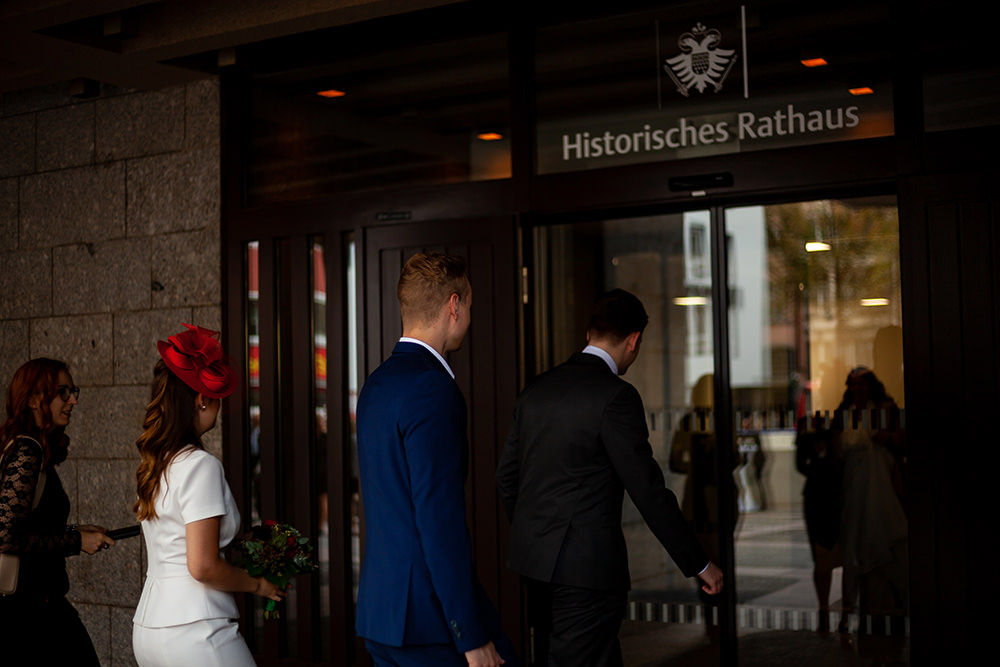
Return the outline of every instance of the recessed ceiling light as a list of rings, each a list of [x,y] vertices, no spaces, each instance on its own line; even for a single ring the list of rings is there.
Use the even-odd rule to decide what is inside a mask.
[[[828,251],[832,248],[829,243],[818,241],[811,242],[807,242],[805,245],[805,250],[808,252],[815,252]]]
[[[332,89],[317,92],[317,95],[327,98],[333,98],[342,97],[347,94],[343,91]]]
[[[477,138],[483,141],[495,141],[500,140],[504,137],[500,134],[495,132],[485,132],[477,135]]]
[[[829,63],[823,58],[811,58],[807,59],[804,59],[800,61],[802,65],[809,68],[825,66]]]
[[[860,300],[860,304],[865,307],[882,306],[886,306],[890,304],[889,299],[885,298],[866,298]]]
[[[708,301],[706,297],[700,296],[691,296],[687,297],[676,297],[673,301],[674,305],[685,306],[692,306],[707,305]]]
[[[873,88],[867,87],[863,87],[853,88],[849,89],[850,94],[857,96],[862,95],[866,95],[873,94]]]

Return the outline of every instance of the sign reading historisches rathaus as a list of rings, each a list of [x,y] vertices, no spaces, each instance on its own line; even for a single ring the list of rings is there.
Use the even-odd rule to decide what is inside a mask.
[[[888,81],[881,79],[875,87],[852,91],[846,86],[785,86],[781,91],[765,90],[751,95],[749,57],[745,33],[734,27],[733,48],[727,48],[723,33],[718,29],[698,23],[672,40],[666,34],[656,77],[650,76],[651,95],[660,100],[654,109],[623,110],[615,113],[591,114],[584,112],[556,120],[541,115],[538,132],[539,172],[547,173],[748,151],[889,135],[893,134],[891,92]]]

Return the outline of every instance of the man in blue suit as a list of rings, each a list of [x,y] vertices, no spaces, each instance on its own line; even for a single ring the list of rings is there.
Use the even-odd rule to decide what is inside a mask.
[[[466,518],[464,486],[468,446],[466,402],[443,355],[460,347],[470,323],[471,291],[463,258],[430,253],[414,255],[404,266],[397,288],[404,331],[391,356],[369,376],[360,394],[357,410],[360,480],[366,520],[366,545],[358,596],[356,629],[377,665],[468,665],[487,667],[518,664],[510,642],[500,632],[498,614],[482,588],[474,568]]]

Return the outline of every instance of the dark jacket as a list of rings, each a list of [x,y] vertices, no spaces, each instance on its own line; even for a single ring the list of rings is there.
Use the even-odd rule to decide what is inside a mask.
[[[0,550],[21,554],[17,592],[6,600],[11,605],[13,600],[50,599],[65,596],[69,589],[65,558],[80,553],[80,533],[68,530],[66,522],[70,513],[70,504],[54,466],[49,468],[44,489],[37,507],[31,507],[42,464],[42,452],[29,439],[17,439],[8,449],[0,472],[4,493],[0,494]]]
[[[649,527],[686,576],[696,576],[709,561],[681,514],[674,494],[666,488],[662,471],[653,457],[641,398],[633,386],[612,373],[602,358],[578,352],[565,363],[539,376],[521,393],[497,472],[498,490],[512,525],[508,558],[509,568],[535,580],[607,591],[622,591],[630,589],[627,550],[621,526],[623,494],[626,489]]]

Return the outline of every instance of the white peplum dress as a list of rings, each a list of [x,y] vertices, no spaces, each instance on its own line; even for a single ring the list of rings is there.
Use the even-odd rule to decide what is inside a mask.
[[[239,529],[240,516],[219,460],[204,450],[190,446],[177,454],[164,473],[155,503],[157,519],[141,521],[148,557],[146,579],[133,620],[133,651],[140,667],[171,667],[175,666],[228,667],[256,665],[238,629],[238,610],[232,594],[209,587],[195,580],[188,571],[186,548],[186,524],[213,517],[220,517],[219,550],[231,542]]]

